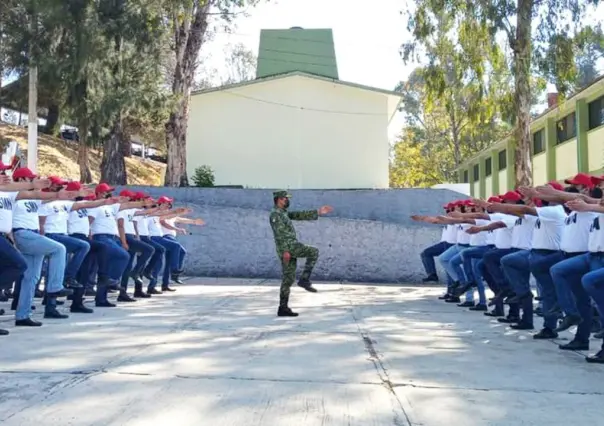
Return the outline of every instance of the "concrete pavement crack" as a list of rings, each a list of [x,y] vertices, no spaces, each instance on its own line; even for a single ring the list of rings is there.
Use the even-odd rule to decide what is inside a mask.
[[[421,389],[448,390],[462,390],[481,392],[514,392],[538,394],[553,394],[576,395],[585,395],[604,396],[604,392],[590,392],[568,391],[564,391],[549,389],[535,389],[513,388],[479,388],[473,387],[451,386],[424,385],[408,383],[396,383],[392,384],[392,388],[400,388],[405,387]]]

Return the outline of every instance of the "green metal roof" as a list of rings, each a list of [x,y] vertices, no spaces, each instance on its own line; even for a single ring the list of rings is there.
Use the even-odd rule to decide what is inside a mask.
[[[338,80],[338,71],[332,29],[303,29],[295,27],[291,29],[269,29],[261,30],[257,67],[256,78],[262,78],[297,71],[317,75]]]

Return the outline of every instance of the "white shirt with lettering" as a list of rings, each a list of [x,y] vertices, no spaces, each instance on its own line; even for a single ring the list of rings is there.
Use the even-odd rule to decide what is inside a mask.
[[[68,218],[67,225],[68,235],[78,234],[82,234],[86,236],[90,235],[89,212],[94,209],[80,209],[75,211],[71,211]]]
[[[465,231],[471,226],[468,224],[459,224],[461,225],[456,225],[457,227],[457,244],[469,245],[470,241],[471,235],[466,232]]]
[[[457,242],[457,225],[446,225],[446,236],[445,241],[450,244],[456,244]]]
[[[560,246],[562,231],[565,226],[565,221],[567,217],[565,210],[560,204],[555,206],[537,207],[536,210],[538,215],[532,239],[531,248],[539,250],[560,250]]]
[[[88,211],[89,216],[93,217],[94,219],[91,226],[91,231],[92,235],[105,234],[119,236],[119,233],[117,225],[117,215],[120,209],[120,204],[113,204],[97,207]]]
[[[123,219],[124,232],[129,235],[137,235],[134,227],[134,220],[135,216],[134,215],[137,209],[127,209],[119,212],[117,216],[118,220]]]
[[[492,222],[501,222],[507,226],[494,231],[494,244],[496,248],[501,249],[508,249],[512,247],[512,239],[514,224],[518,218],[515,216],[504,214],[499,213],[491,214],[489,216]]]
[[[0,232],[5,233],[10,233],[12,229],[13,219],[13,208],[16,203],[16,199],[18,195],[18,192],[0,192]]]
[[[475,234],[471,234],[470,239],[470,243],[469,241],[470,246],[484,246],[489,245],[489,235],[493,236],[492,235],[492,231],[488,231],[484,232],[480,232]],[[475,221],[477,226],[485,226],[491,223],[489,221],[481,219],[476,219]]]
[[[513,227],[512,238],[512,242],[511,247],[520,249],[525,250],[529,250],[531,246],[533,234],[537,217],[529,215],[525,215],[524,217],[517,217]]]
[[[136,222],[139,236],[149,236],[149,232],[147,224],[147,219],[149,218],[143,215],[139,215],[134,217],[134,221]]]
[[[560,250],[569,253],[574,253],[587,252],[590,235],[590,230],[594,220],[597,216],[597,213],[587,212],[571,212],[567,217],[565,221],[565,225],[562,231],[560,246]]]
[[[601,226],[604,224],[604,214],[597,214],[593,220],[590,229],[588,244],[588,248],[589,252],[596,253],[604,252],[604,227]]]
[[[149,232],[150,237],[159,237],[163,236],[160,223],[160,218],[157,216],[152,216],[147,219],[147,224]]]
[[[45,217],[44,230],[44,234],[67,234],[68,230],[68,219],[72,208],[75,203],[72,201],[64,201],[59,200],[46,203],[42,205],[39,211],[39,216]]]
[[[13,210],[12,225],[13,229],[26,229],[35,231],[39,231],[39,218],[38,213],[41,207],[41,201],[37,200],[18,200],[13,205]]]

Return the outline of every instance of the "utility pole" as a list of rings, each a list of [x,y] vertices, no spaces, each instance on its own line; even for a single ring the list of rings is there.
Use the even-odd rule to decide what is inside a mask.
[[[35,61],[35,53],[34,45],[36,38],[37,29],[35,0],[31,1],[32,8],[31,13],[30,34],[29,59],[29,65],[28,76],[29,74],[28,107],[28,143],[27,166],[33,173],[37,173],[38,145],[38,128],[37,105],[37,98],[38,70]]]

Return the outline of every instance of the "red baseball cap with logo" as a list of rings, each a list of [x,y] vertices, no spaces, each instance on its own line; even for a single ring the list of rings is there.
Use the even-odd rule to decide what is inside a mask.
[[[588,187],[592,187],[594,184],[591,176],[587,174],[583,173],[578,173],[578,174],[573,177],[573,178],[565,180],[566,185],[567,184],[574,185],[579,185]]]
[[[100,183],[96,186],[95,191],[95,193],[99,193],[112,192],[115,188],[112,187],[106,183]]]
[[[14,171],[12,175],[13,179],[21,179],[19,178],[33,179],[37,177],[37,175],[32,172],[29,168],[19,168]]]
[[[604,181],[604,175],[602,176],[590,176],[590,177],[592,181],[593,185],[598,185],[602,182]]]
[[[8,164],[4,164],[1,160],[0,162],[0,170],[5,171],[3,170],[8,170],[12,168],[12,165]]]
[[[173,199],[166,196],[162,196],[157,200],[158,204],[168,204],[173,202],[174,201]]]
[[[561,183],[554,181],[552,181],[547,184],[548,185],[553,188],[557,190],[562,191],[564,190],[564,186],[560,184]]]
[[[516,191],[509,191],[503,195],[502,194],[501,199],[505,201],[514,201],[514,202],[522,200],[523,196],[519,193]]]
[[[70,181],[72,182],[68,182],[65,188],[66,191],[79,191],[82,189],[82,185],[80,182],[76,181]]]

